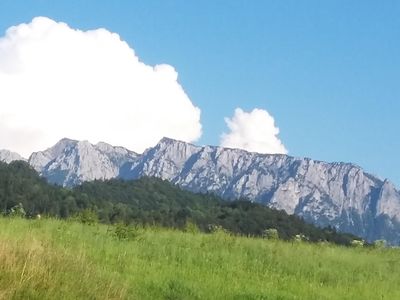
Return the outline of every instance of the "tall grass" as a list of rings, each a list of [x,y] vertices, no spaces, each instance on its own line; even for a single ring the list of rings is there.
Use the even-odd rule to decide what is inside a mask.
[[[118,236],[115,228],[104,225],[89,226],[78,223],[48,219],[31,221],[19,219],[3,219],[0,223],[0,299],[31,299],[400,299],[400,250],[394,249],[347,248],[324,244],[293,243],[231,236],[221,231],[211,234],[178,231],[156,228],[138,228],[130,235]]]

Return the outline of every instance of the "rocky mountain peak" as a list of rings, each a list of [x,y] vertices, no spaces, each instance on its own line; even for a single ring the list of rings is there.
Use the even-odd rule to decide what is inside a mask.
[[[177,140],[172,139],[170,138],[164,137],[153,147],[147,150],[155,150],[160,153],[172,155],[170,156],[181,156],[190,155],[194,152],[198,151],[201,147],[196,146],[192,144]]]
[[[20,160],[25,161],[27,160],[18,154],[19,153],[12,152],[8,150],[2,149],[4,150],[0,150],[0,161],[2,162],[9,163],[13,161]]]
[[[114,147],[108,144],[102,142],[94,145],[87,141],[78,141],[65,138],[57,143],[52,147],[40,152],[33,153],[28,161],[41,175],[45,177],[51,182],[65,186],[73,186],[83,182],[98,179],[103,180],[117,177],[122,166],[137,159],[137,154],[122,147]]]

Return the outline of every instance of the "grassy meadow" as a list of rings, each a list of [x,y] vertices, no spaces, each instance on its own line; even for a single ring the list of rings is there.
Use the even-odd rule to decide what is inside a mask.
[[[138,228],[130,230],[123,226],[87,225],[76,222],[51,219],[27,220],[16,218],[0,218],[0,299],[400,299],[400,249],[349,248],[325,244],[310,244],[302,242],[288,242],[232,236],[222,231],[211,234],[198,233],[194,228],[185,232],[159,228]]]

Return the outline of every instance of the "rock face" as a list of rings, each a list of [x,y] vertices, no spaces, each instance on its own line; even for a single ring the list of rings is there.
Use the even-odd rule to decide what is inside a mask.
[[[348,163],[328,163],[305,158],[296,158],[285,155],[270,155],[247,152],[242,150],[207,146],[201,147],[170,139],[164,138],[155,147],[150,148],[140,155],[121,147],[114,147],[104,143],[93,145],[86,141],[62,140],[49,149],[31,155],[29,162],[41,175],[47,177],[50,182],[69,187],[91,180],[119,177],[125,179],[134,179],[144,176],[153,176],[168,180],[187,190],[205,193],[209,192],[217,194],[226,199],[246,198],[302,217],[307,221],[320,226],[332,226],[340,231],[353,233],[369,240],[384,239],[393,244],[400,245],[400,192],[387,180],[381,180],[365,172],[358,166]]]
[[[340,231],[350,232],[370,240],[385,239],[395,244],[400,244],[400,194],[388,180],[383,181],[365,172],[358,166],[347,163],[327,163],[305,158],[296,158],[284,155],[268,155],[248,152],[241,150],[207,146],[199,147],[186,143],[164,138],[156,146],[145,151],[139,159],[124,166],[120,174],[123,178],[132,179],[144,176],[156,176],[170,181],[188,190],[205,193],[210,192],[215,193],[227,199],[246,198],[279,209],[302,216],[305,220],[321,226],[333,226]]]
[[[120,168],[127,163],[136,160],[138,155],[133,152],[121,147],[114,147],[105,143],[100,143],[93,145],[86,141],[78,141],[67,139],[63,139],[54,146],[44,151],[33,153],[29,159],[29,162],[39,174],[47,178],[49,182],[64,186],[72,186],[77,185],[85,181],[102,180],[118,177]]]
[[[26,159],[21,156],[17,153],[9,151],[10,150],[0,150],[0,161],[2,162],[9,163],[13,161],[19,160],[26,161]]]

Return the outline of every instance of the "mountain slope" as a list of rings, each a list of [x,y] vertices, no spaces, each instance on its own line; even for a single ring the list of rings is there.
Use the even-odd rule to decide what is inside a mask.
[[[78,141],[67,139],[63,139],[54,146],[44,151],[33,153],[29,159],[29,163],[43,176],[47,178],[49,182],[64,186],[74,186],[86,181],[91,181],[96,179],[103,180],[118,177],[120,168],[126,163],[133,161],[137,158],[137,154],[122,147],[114,147],[105,143],[100,143],[93,145],[86,141]]]

